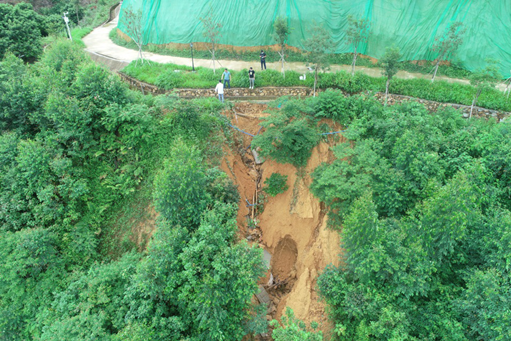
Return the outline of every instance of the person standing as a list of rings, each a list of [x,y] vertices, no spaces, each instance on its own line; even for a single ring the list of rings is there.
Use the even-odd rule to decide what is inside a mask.
[[[227,68],[225,69],[222,75],[222,77],[224,81],[224,89],[226,85],[227,84],[229,89],[230,89],[230,85],[231,75]]]
[[[262,49],[260,55],[261,66],[261,70],[263,70],[263,67],[264,65],[264,69],[266,69],[266,60],[265,62],[266,55],[264,51]]]
[[[250,87],[248,88],[253,89],[254,89],[255,79],[255,72],[251,66],[248,72]]]
[[[221,79],[220,79],[218,84],[216,85],[215,92],[218,93],[219,100],[223,103],[224,103],[224,84],[223,84]]]

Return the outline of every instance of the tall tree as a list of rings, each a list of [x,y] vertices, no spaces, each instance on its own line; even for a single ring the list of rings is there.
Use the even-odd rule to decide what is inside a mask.
[[[204,28],[203,36],[209,40],[210,46],[208,46],[208,49],[211,54],[212,58],[213,70],[216,74],[216,68],[215,64],[216,60],[215,54],[217,45],[221,35],[220,29],[222,28],[222,24],[214,18],[213,10],[211,6],[208,13],[205,17],[200,18]]]
[[[329,68],[328,57],[328,51],[331,49],[333,42],[329,33],[324,27],[314,22],[309,31],[309,38],[303,41],[302,43],[306,52],[307,66],[314,71],[314,83],[313,96],[316,97],[316,92],[318,77],[318,72],[320,69],[324,71]]]
[[[274,23],[274,28],[273,39],[276,41],[280,48],[279,54],[282,65],[281,70],[284,78],[285,76],[284,66],[285,60],[285,54],[286,44],[289,34],[290,34],[290,30],[287,23],[287,18],[283,18],[277,17]]]
[[[382,74],[387,78],[386,83],[385,102],[385,106],[387,103],[389,86],[391,80],[395,74],[399,71],[398,64],[399,60],[402,56],[398,47],[388,47],[385,52],[384,56],[378,61],[382,69]]]
[[[438,69],[440,62],[447,59],[447,57],[454,54],[463,41],[463,35],[466,30],[462,28],[463,23],[459,22],[452,22],[449,26],[445,31],[442,36],[435,38],[435,42],[432,47],[433,51],[437,51],[439,53],[434,68],[434,74],[433,72],[432,82],[434,82]]]
[[[370,24],[370,20],[363,18],[358,19],[351,15],[347,17],[348,22],[348,26],[346,32],[347,43],[350,45],[353,45],[354,49],[352,66],[352,70],[351,72],[353,77],[355,72],[355,68],[358,52],[357,50],[359,46],[359,44],[367,42],[369,36]]]
[[[494,89],[498,82],[502,77],[497,66],[498,60],[488,59],[486,67],[478,70],[473,73],[470,77],[470,83],[476,87],[476,93],[473,100],[469,117],[470,118],[472,117],[473,109],[477,102],[479,97],[484,90]]]

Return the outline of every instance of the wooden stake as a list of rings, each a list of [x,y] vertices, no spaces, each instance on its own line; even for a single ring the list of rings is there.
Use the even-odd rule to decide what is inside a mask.
[[[254,206],[252,206],[252,216],[251,214],[252,219],[254,219],[254,215],[255,209],[256,206],[254,205],[256,204],[255,201],[255,195],[254,193],[253,200],[253,204]]]

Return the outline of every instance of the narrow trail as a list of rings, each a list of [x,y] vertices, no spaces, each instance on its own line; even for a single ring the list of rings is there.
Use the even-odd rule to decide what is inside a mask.
[[[118,71],[131,62],[138,59],[138,51],[116,45],[109,37],[110,30],[117,28],[118,18],[116,16],[113,20],[101,26],[96,28],[89,34],[82,39],[86,46],[85,50],[98,58],[105,64],[112,69]],[[171,63],[179,65],[186,65],[191,66],[191,59],[187,58],[155,54],[150,52],[144,52],[144,57],[148,60],[160,63]],[[217,60],[221,68],[227,68],[231,70],[238,70],[247,69],[252,66],[256,71],[259,70],[259,63],[255,61],[250,62],[244,61],[222,60]],[[403,71],[399,71],[395,77],[406,79],[418,78],[425,79],[430,79],[431,75]],[[286,70],[294,70],[300,73],[309,73],[304,63],[298,62],[290,62],[286,64]],[[381,70],[378,68],[356,67],[356,71],[359,71],[373,77],[381,77]],[[443,80],[454,83],[470,84],[468,80],[437,76],[436,80]],[[195,66],[199,66],[211,68],[213,63],[208,59],[194,59]],[[343,70],[347,71],[351,71],[351,65],[331,65],[330,70],[332,72]],[[280,70],[280,63],[267,61],[267,68],[270,69]],[[503,91],[505,88],[505,84],[500,84],[496,87]]]
[[[323,162],[331,162],[333,157],[329,148],[332,144],[345,140],[341,135],[331,136],[328,142],[323,141],[314,149],[306,167],[299,172],[295,167],[289,164],[280,164],[268,159],[258,166],[249,146],[253,137],[236,132],[234,148],[227,152],[221,167],[237,184],[241,196],[238,223],[240,237],[245,238],[251,243],[256,243],[271,255],[270,268],[266,276],[258,284],[263,285],[270,299],[267,315],[267,319],[280,318],[287,307],[292,308],[298,318],[308,323],[316,320],[325,334],[329,334],[332,328],[326,314],[324,302],[320,301],[316,285],[318,275],[329,264],[338,265],[341,251],[339,233],[328,228],[324,207],[309,191],[312,171]],[[237,103],[233,111],[225,113],[231,119],[231,123],[246,132],[255,135],[259,130],[260,118],[266,115],[262,113],[266,108],[265,104]],[[262,189],[265,179],[275,172],[288,176],[288,191],[273,197],[267,197],[264,201],[264,209],[259,208],[254,210],[254,206],[247,205],[247,199],[250,204],[259,201],[264,193]],[[248,226],[248,221],[255,221],[256,228],[252,228]]]

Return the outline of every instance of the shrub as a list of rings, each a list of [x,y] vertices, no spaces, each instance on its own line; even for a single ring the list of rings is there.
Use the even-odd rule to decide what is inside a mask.
[[[311,154],[312,148],[319,142],[320,136],[317,128],[314,123],[303,113],[310,110],[303,103],[298,100],[292,100],[285,103],[281,110],[276,109],[260,124],[267,129],[263,134],[257,135],[253,140],[253,145],[261,148],[261,155],[264,157],[268,156],[281,163],[290,163],[298,167],[305,166]]]
[[[167,69],[161,74],[156,78],[155,84],[159,87],[167,90],[175,88],[182,87],[183,82],[183,78],[180,72],[174,72],[176,71],[169,69]]]
[[[210,195],[205,189],[207,182],[207,177],[206,172],[202,164],[202,159],[201,152],[197,149],[193,147],[189,147],[182,142],[178,142],[174,148],[169,159],[165,162],[164,169],[156,176],[154,186],[154,199],[156,208],[166,220],[173,224],[182,226],[189,230],[193,230],[199,225],[201,217],[206,208],[211,201]]]
[[[284,192],[289,188],[286,182],[287,182],[288,175],[283,175],[279,173],[273,173],[270,177],[265,180],[264,183],[266,186],[264,187],[264,191],[271,196],[274,197],[279,194]]]
[[[350,113],[347,109],[347,103],[349,100],[340,91],[336,90],[329,89],[324,92],[320,93],[314,107],[315,117],[320,118],[328,118],[338,122],[343,125],[347,125],[350,121],[351,117]]]
[[[309,329],[304,322],[296,318],[292,309],[287,306],[285,315],[282,316],[280,324],[278,320],[273,320],[269,323],[274,329],[272,333],[272,336],[275,341],[323,341],[323,335],[321,331],[317,331],[318,325],[316,322],[312,322]]]

